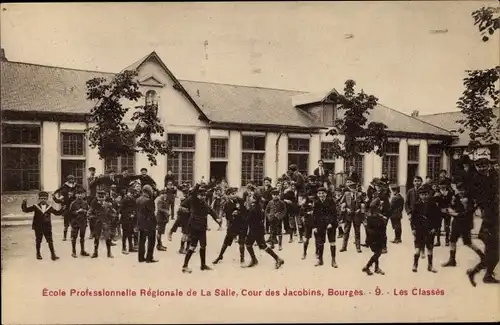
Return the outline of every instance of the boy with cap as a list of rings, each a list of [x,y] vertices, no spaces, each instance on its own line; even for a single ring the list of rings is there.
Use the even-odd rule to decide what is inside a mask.
[[[483,241],[485,248],[484,253],[485,257],[473,268],[468,270],[467,274],[472,285],[476,285],[474,278],[477,273],[486,268],[486,271],[483,280],[484,283],[499,283],[499,280],[494,277],[494,271],[499,259],[499,176],[496,170],[490,166],[491,154],[487,149],[477,149],[475,155],[475,168],[477,173],[474,178],[472,195],[482,214],[482,220],[481,227],[479,231],[479,239]]]
[[[385,220],[388,221],[389,212],[390,208],[390,195],[389,190],[379,178],[374,178],[373,182],[375,187],[375,197],[380,199],[380,209],[379,213],[385,216]],[[382,253],[383,254],[387,253],[387,236],[385,231],[384,235],[385,241],[383,246]]]
[[[267,205],[272,199],[272,192],[273,188],[271,184],[273,180],[269,177],[265,177],[263,181],[263,185],[259,190],[262,200],[263,205],[261,206],[265,209]],[[270,225],[266,217],[264,219],[266,234],[270,234]]]
[[[258,247],[274,258],[275,262],[275,268],[277,269],[281,267],[285,262],[269,247],[266,244],[264,236],[264,213],[260,205],[260,201],[258,197],[253,197],[250,205],[247,210],[247,217],[248,215],[247,224],[247,232],[245,244],[251,258],[251,262],[249,263],[247,267],[255,267],[258,263],[253,247],[254,243],[257,243]]]
[[[453,194],[450,183],[448,179],[441,179],[439,183],[437,191],[434,192],[434,198],[441,212],[440,220],[440,224],[436,232],[436,242],[434,246],[439,247],[441,244],[440,237],[441,239],[441,225],[444,220],[445,238],[445,245],[448,246],[450,245],[450,227],[451,217],[447,210],[451,207],[451,203],[453,198]]]
[[[133,244],[134,223],[135,219],[136,209],[136,198],[134,197],[135,191],[133,188],[127,188],[126,194],[121,203],[120,210],[120,222],[122,229],[122,254],[128,254],[131,252],[137,252]],[[126,246],[128,241],[128,252]]]
[[[416,249],[414,257],[413,272],[417,272],[418,266],[418,260],[422,250],[427,249],[428,267],[428,271],[434,273],[438,272],[433,267],[433,243],[436,230],[439,226],[440,222],[440,211],[437,205],[431,198],[431,193],[432,191],[429,185],[423,185],[418,190],[419,200],[415,205],[412,212],[411,225],[412,232],[415,238],[415,245]]]
[[[139,232],[138,262],[154,263],[157,262],[153,257],[156,240],[156,236],[157,220],[155,216],[155,207],[153,193],[153,188],[149,185],[145,185],[142,190],[142,195],[136,199],[136,203],[137,225]],[[146,241],[147,243],[147,249],[146,246]]]
[[[401,223],[404,206],[404,199],[400,193],[400,188],[397,184],[393,184],[389,187],[391,188],[392,196],[390,200],[389,216],[390,218],[392,227],[395,233],[394,241],[390,242],[397,244],[403,243],[401,238],[402,234],[402,228]]]
[[[456,260],[456,256],[457,240],[461,237],[464,244],[473,250],[482,260],[484,256],[483,252],[474,244],[472,243],[471,236],[471,230],[473,227],[473,220],[475,209],[472,198],[468,195],[466,187],[464,183],[459,183],[457,186],[457,194],[453,196],[449,208],[442,208],[442,212],[453,217],[453,220],[451,226],[451,234],[450,241],[451,243],[449,260],[443,264],[443,267],[453,267],[457,265]]]
[[[379,259],[382,254],[386,239],[386,232],[387,218],[381,213],[383,204],[379,198],[375,197],[370,203],[368,216],[366,220],[367,238],[367,243],[373,253],[366,266],[361,270],[369,275],[373,274],[370,269],[373,264],[375,264],[375,273],[383,275],[386,274],[379,268]]]
[[[302,226],[296,222],[298,221],[296,219],[298,216],[299,208],[298,204],[299,198],[299,193],[296,186],[296,183],[292,181],[289,186],[289,188],[285,189],[283,196],[283,200],[287,205],[287,214],[284,219],[285,224],[288,221],[289,243],[292,243],[294,234],[298,228]]]
[[[418,176],[414,176],[413,181],[413,188],[409,189],[406,196],[405,209],[406,212],[411,222],[411,220],[415,205],[418,201],[419,199],[418,190],[422,185],[423,182],[422,177]],[[421,250],[421,258],[423,259],[425,258],[425,254],[424,250]],[[417,248],[416,245],[415,248]]]
[[[336,257],[336,237],[335,232],[338,225],[335,202],[331,199],[327,199],[327,192],[326,188],[322,187],[318,189],[318,198],[314,203],[313,213],[314,225],[313,233],[315,238],[318,260],[315,266],[319,266],[323,265],[323,256],[325,240],[328,238],[332,261],[331,263],[332,267],[337,268]]]
[[[283,220],[286,214],[286,203],[280,199],[280,192],[277,188],[272,191],[272,199],[266,207],[265,212],[265,216],[268,220],[270,224],[271,230],[270,239],[271,243],[272,250],[277,242],[279,246],[279,250],[282,250],[282,226]]]
[[[32,228],[35,232],[36,254],[36,258],[41,261],[42,257],[40,251],[43,238],[45,237],[51,253],[51,259],[54,261],[60,258],[56,256],[53,242],[52,233],[51,214],[60,215],[65,211],[64,207],[58,210],[54,208],[47,203],[48,197],[48,193],[42,190],[38,195],[38,203],[28,207],[26,198],[23,200],[21,206],[23,213],[34,213],[33,217]]]
[[[71,215],[68,210],[71,203],[75,198],[75,193],[77,189],[77,186],[74,175],[68,175],[65,183],[58,189],[53,194],[54,198],[54,202],[61,204],[66,207],[63,213],[64,220],[64,224],[63,241],[67,241],[67,235],[70,224],[71,219]],[[61,196],[59,198],[55,197],[59,195]]]
[[[362,198],[358,190],[357,185],[352,178],[347,178],[346,183],[347,191],[345,192],[341,202],[342,207],[345,208],[344,221],[345,221],[344,230],[343,248],[339,251],[343,252],[347,251],[347,248],[350,231],[352,226],[354,226],[355,240],[355,245],[358,253],[361,253],[360,236],[360,228],[362,221],[358,210],[361,210]]]
[[[164,235],[166,226],[169,220],[169,203],[167,197],[167,189],[161,190],[156,202],[156,207],[157,229],[157,245],[156,247],[158,251],[165,251],[168,249],[162,245],[162,235]]]
[[[76,198],[70,205],[69,209],[69,213],[71,216],[71,230],[72,252],[72,257],[77,258],[76,249],[76,241],[79,234],[80,236],[80,256],[90,256],[85,250],[85,234],[87,226],[87,213],[89,209],[89,204],[84,200],[86,192],[84,188],[77,189]]]
[[[96,200],[94,200],[88,212],[89,219],[94,219],[94,252],[92,258],[98,258],[98,251],[101,235],[104,239],[106,244],[108,258],[113,258],[113,255],[111,253],[111,223],[114,216],[112,208],[112,200],[106,197],[105,191],[99,190],[97,194]]]
[[[238,188],[229,188],[226,192],[228,199],[225,203],[223,210],[227,220],[227,226],[226,235],[223,241],[219,255],[212,263],[216,264],[223,260],[224,253],[229,246],[231,246],[235,238],[238,237],[239,250],[240,254],[240,263],[243,265],[244,261],[245,239],[247,231],[247,222],[246,218],[247,211],[244,200],[236,195]],[[252,200],[257,198],[253,197]]]
[[[221,221],[213,210],[206,202],[206,190],[198,185],[196,185],[191,196],[181,204],[181,208],[185,209],[190,212],[187,226],[189,239],[189,247],[186,253],[182,270],[183,273],[190,273],[193,271],[188,267],[189,261],[195,250],[199,241],[200,245],[200,255],[201,265],[200,269],[203,271],[208,270],[213,270],[206,263],[206,249],[207,239],[206,235],[207,229],[207,217],[209,213],[215,221],[220,225]]]

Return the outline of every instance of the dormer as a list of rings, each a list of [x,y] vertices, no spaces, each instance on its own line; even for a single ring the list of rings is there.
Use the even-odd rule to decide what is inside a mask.
[[[337,94],[336,90],[333,89],[327,92],[315,93],[311,93],[295,96],[292,98],[292,102],[293,106],[309,114],[314,120],[318,125],[329,127],[333,126],[334,121],[336,117],[335,98]]]

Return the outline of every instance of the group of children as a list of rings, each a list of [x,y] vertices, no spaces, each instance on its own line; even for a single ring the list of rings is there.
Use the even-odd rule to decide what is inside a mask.
[[[213,264],[221,262],[225,252],[234,242],[238,243],[241,263],[245,263],[245,250],[249,253],[251,260],[247,266],[252,267],[258,264],[253,248],[254,244],[274,258],[276,269],[285,263],[274,251],[275,246],[283,250],[283,234],[289,234],[289,244],[297,237],[303,248],[302,258],[306,260],[310,241],[314,235],[316,266],[323,266],[324,246],[328,241],[332,267],[337,268],[336,251],[336,239],[342,239],[341,253],[347,251],[351,229],[354,228],[354,243],[357,252],[361,254],[361,246],[369,247],[373,253],[362,271],[369,275],[374,273],[383,275],[379,260],[382,254],[387,253],[387,225],[390,220],[394,233],[393,244],[403,243],[401,222],[404,209],[410,219],[415,249],[412,272],[417,272],[419,259],[427,248],[428,272],[436,273],[433,263],[433,247],[441,245],[441,227],[444,222],[445,245],[450,247],[450,258],[443,266],[456,266],[456,244],[459,238],[480,256],[481,264],[468,273],[472,283],[475,269],[488,268],[494,261],[484,262],[485,255],[471,240],[473,216],[478,206],[471,195],[473,179],[464,175],[452,188],[452,183],[443,170],[437,184],[423,183],[421,176],[414,176],[413,187],[403,199],[398,185],[390,185],[386,174],[374,179],[365,193],[354,177],[347,178],[345,184],[335,187],[314,175],[304,178],[293,164],[286,173],[272,186],[272,180],[266,176],[260,188],[248,183],[241,197],[237,195],[238,189],[228,187],[226,182],[217,184],[213,181],[191,187],[187,184],[175,185],[172,179],[165,178],[165,188],[159,192],[144,168],[139,176],[129,175],[127,170],[116,177],[112,171],[104,177],[95,177],[95,170],[89,169],[89,192],[77,186],[72,175],[54,194],[54,201],[62,205],[62,209],[56,209],[47,204],[48,192],[39,192],[39,203],[29,207],[23,202],[23,212],[34,212],[33,227],[36,239],[37,258],[41,260],[40,247],[43,236],[47,240],[53,260],[57,260],[52,239],[51,214],[64,215],[64,241],[71,226],[72,257],[76,257],[76,240],[80,237],[80,256],[88,256],[85,247],[85,234],[88,223],[94,242],[93,258],[97,257],[100,238],[105,239],[108,257],[112,257],[111,248],[121,229],[123,255],[138,251],[138,198],[142,195],[149,195],[156,204],[155,212],[156,248],[160,251],[167,250],[162,241],[169,218],[175,220],[168,234],[169,241],[178,228],[182,229],[180,253],[186,254],[182,272],[190,273],[189,261],[199,242],[201,270],[211,270],[205,261],[207,216],[211,215],[221,228],[222,219],[226,220],[227,229],[220,252]],[[179,189],[182,193],[181,202],[175,218],[175,202]],[[365,242],[361,244],[361,225],[365,228]],[[484,282],[495,282],[491,271]],[[152,193],[143,193],[145,186],[151,186]]]

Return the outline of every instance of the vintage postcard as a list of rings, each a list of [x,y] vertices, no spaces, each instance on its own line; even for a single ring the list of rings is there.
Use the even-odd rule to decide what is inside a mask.
[[[433,1],[227,2],[81,3],[5,3],[1,5],[1,190],[2,324],[290,323],[423,322],[496,322],[500,321],[499,218],[499,62],[500,8],[497,1]]]

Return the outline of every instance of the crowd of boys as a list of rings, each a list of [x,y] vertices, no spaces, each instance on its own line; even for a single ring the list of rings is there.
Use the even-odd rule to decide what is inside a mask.
[[[77,185],[73,176],[68,176],[67,180],[54,194],[54,201],[61,204],[61,209],[56,209],[47,204],[48,192],[39,192],[39,203],[29,207],[23,202],[23,212],[34,212],[33,227],[35,234],[37,259],[42,259],[40,251],[41,240],[45,237],[54,260],[58,259],[54,251],[50,214],[64,215],[63,240],[67,240],[69,226],[71,230],[72,257],[78,257],[75,244],[80,237],[80,256],[89,256],[85,249],[85,237],[87,225],[94,240],[93,258],[98,258],[100,238],[106,242],[107,257],[112,258],[112,248],[120,235],[122,242],[122,253],[138,252],[138,262],[157,263],[153,256],[155,246],[158,251],[166,250],[162,240],[169,219],[176,219],[167,234],[170,241],[179,227],[182,231],[180,253],[185,254],[182,272],[191,273],[189,262],[198,245],[202,270],[211,270],[206,261],[206,248],[207,216],[211,215],[221,230],[222,220],[226,220],[226,234],[219,254],[212,264],[221,262],[227,249],[234,243],[238,244],[241,264],[245,263],[245,251],[251,256],[247,268],[258,265],[253,246],[258,246],[274,259],[276,269],[285,263],[274,250],[277,245],[280,252],[283,248],[283,234],[289,235],[289,244],[297,237],[303,248],[302,259],[306,259],[310,242],[314,237],[316,266],[324,266],[324,245],[329,247],[332,267],[338,268],[336,240],[342,240],[340,252],[347,252],[351,229],[354,229],[354,246],[359,254],[362,246],[369,247],[373,254],[362,269],[368,275],[385,273],[380,266],[380,257],[387,252],[387,226],[389,220],[394,231],[393,244],[402,244],[402,227],[403,209],[409,217],[415,249],[412,271],[417,272],[420,258],[424,258],[427,249],[427,271],[436,273],[433,258],[433,248],[440,245],[444,225],[444,244],[450,247],[450,256],[444,267],[456,266],[456,251],[459,238],[479,256],[480,263],[466,272],[472,285],[476,285],[475,276],[480,270],[485,269],[484,283],[499,283],[494,277],[494,270],[498,262],[498,173],[486,157],[472,161],[466,155],[461,162],[462,169],[451,179],[443,169],[437,182],[416,176],[404,199],[398,186],[390,183],[385,173],[379,178],[374,178],[365,192],[360,187],[359,178],[352,167],[344,184],[334,186],[321,160],[313,175],[304,177],[293,164],[272,187],[272,179],[265,177],[261,188],[248,183],[241,197],[237,195],[238,189],[229,187],[225,181],[219,183],[212,179],[207,184],[203,181],[192,187],[188,184],[175,184],[171,173],[167,174],[163,190],[159,189],[144,167],[139,175],[131,175],[126,167],[119,176],[111,170],[104,176],[96,177],[94,168],[89,168],[88,191]],[[483,222],[478,236],[485,244],[484,253],[472,242],[471,233],[475,211],[480,211]],[[182,194],[180,206],[175,212],[175,201],[179,190]],[[365,242],[361,243],[361,229],[365,230]]]

